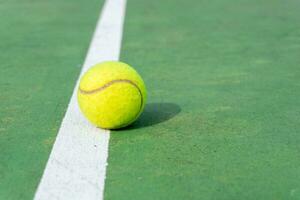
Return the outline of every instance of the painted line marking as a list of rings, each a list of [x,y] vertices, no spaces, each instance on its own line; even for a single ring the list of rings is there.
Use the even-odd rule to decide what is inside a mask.
[[[77,90],[79,83],[78,79],[65,115],[41,180],[34,198],[36,200],[61,199],[67,200],[71,199],[73,200],[80,199],[99,200],[103,198],[108,152],[109,138],[109,131],[100,129],[93,126],[84,118],[79,109],[77,102]],[[92,66],[97,63],[108,60],[113,61],[119,60],[126,5],[126,0],[106,0],[100,17],[80,76]]]

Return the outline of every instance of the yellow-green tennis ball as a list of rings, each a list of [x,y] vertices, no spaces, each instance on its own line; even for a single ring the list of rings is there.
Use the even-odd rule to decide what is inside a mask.
[[[78,100],[80,109],[90,122],[99,127],[107,129],[115,129],[127,126],[136,120],[143,110],[146,100],[146,89],[143,81],[139,74],[131,67],[125,63],[113,61],[108,61],[95,65],[86,72],[81,79],[78,91]]]

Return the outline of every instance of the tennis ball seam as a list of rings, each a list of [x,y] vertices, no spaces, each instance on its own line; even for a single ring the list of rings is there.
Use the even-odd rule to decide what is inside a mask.
[[[88,95],[100,92],[103,90],[116,83],[127,83],[135,87],[138,91],[140,95],[141,99],[141,101],[139,111],[138,110],[136,117],[131,121],[135,121],[136,119],[140,114],[143,107],[143,105],[144,101],[142,92],[138,86],[137,84],[130,80],[126,79],[116,79],[111,81],[107,83],[106,83],[102,86],[98,88],[89,91],[85,90],[84,90],[79,87],[79,92],[83,94]],[[129,124],[133,123],[131,122],[128,123],[123,125],[121,125],[118,127],[116,127],[116,129],[119,128],[126,126]]]

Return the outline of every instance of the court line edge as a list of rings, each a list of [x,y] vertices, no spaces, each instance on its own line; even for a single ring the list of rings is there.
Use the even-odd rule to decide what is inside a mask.
[[[90,124],[82,115],[78,107],[76,95],[79,82],[78,78],[74,91],[51,152],[43,175],[34,197],[35,200],[44,199],[62,199],[66,200],[71,199],[103,199],[108,154],[109,136],[109,131],[97,128]],[[97,24],[80,76],[92,66],[97,63],[108,60],[119,60],[122,40],[123,27],[126,7],[126,0],[106,0],[99,18]]]

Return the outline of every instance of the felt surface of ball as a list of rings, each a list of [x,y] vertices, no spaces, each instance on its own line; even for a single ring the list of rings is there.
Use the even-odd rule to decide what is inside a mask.
[[[129,125],[137,119],[143,110],[146,102],[146,89],[143,81],[139,74],[131,67],[125,63],[114,61],[109,61],[107,62],[99,63],[89,69],[81,78],[77,94],[79,106],[82,112],[91,123],[99,127],[107,129],[116,129],[125,127]]]

